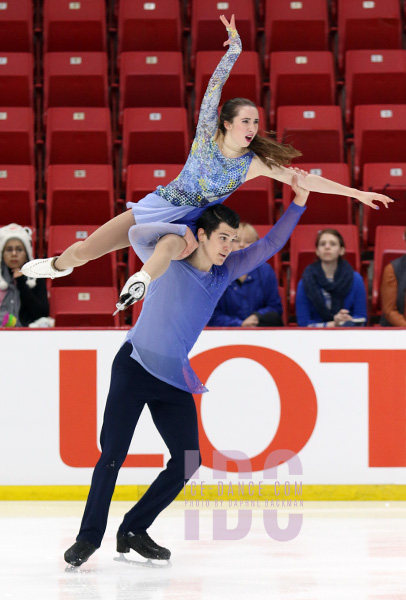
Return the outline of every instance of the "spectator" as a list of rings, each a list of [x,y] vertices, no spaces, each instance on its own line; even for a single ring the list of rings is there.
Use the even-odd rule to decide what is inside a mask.
[[[391,262],[384,268],[381,286],[382,312],[381,325],[386,326],[406,327],[406,308],[405,304],[406,282],[406,254]],[[406,229],[402,237],[406,240]]]
[[[271,266],[267,263],[264,263],[253,271],[238,278],[230,284],[219,301],[208,325],[216,327],[256,327],[268,327],[283,326],[282,315],[282,306],[276,276]],[[246,248],[258,240],[259,236],[253,226],[247,223],[241,223],[238,232],[238,237],[236,241],[236,249]]]
[[[24,228],[14,223],[12,223],[0,229],[0,327],[25,327],[42,317],[47,317],[49,313],[46,285],[45,280],[38,280],[26,277],[19,271],[22,265],[33,257],[32,248],[32,231],[28,228]]]
[[[343,257],[345,253],[345,246],[344,239],[336,229],[324,229],[318,233],[316,241],[316,253],[318,260],[314,263],[307,266],[298,285],[296,297],[296,312],[298,326],[319,327],[352,326],[366,323],[367,315],[367,304],[365,287],[362,278],[349,264]]]

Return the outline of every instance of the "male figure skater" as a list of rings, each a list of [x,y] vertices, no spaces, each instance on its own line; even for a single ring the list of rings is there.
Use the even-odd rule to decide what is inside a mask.
[[[219,204],[208,208],[201,216],[196,225],[198,248],[184,260],[172,261],[167,271],[151,283],[140,317],[114,359],[110,386],[101,434],[102,453],[94,471],[90,490],[77,541],[65,553],[65,561],[74,566],[79,566],[89,558],[100,545],[106,528],[109,508],[119,470],[127,454],[134,430],[144,406],[148,406],[155,424],[170,451],[171,457],[166,466],[139,501],[124,517],[117,534],[117,551],[121,553],[133,550],[149,559],[169,559],[171,554],[169,550],[158,545],[147,535],[147,530],[161,511],[171,503],[182,489],[186,481],[184,469],[185,450],[199,450],[197,417],[193,394],[207,391],[191,368],[187,355],[210,318],[219,299],[230,282],[259,266],[284,246],[305,208],[308,192],[297,185],[297,176],[293,177],[292,184],[296,197],[283,216],[265,237],[245,249],[233,252],[239,221],[238,215],[228,207]],[[133,248],[143,261],[149,258],[158,244],[176,242],[178,235],[185,236],[186,226],[172,223],[152,223],[130,228],[129,238]]]

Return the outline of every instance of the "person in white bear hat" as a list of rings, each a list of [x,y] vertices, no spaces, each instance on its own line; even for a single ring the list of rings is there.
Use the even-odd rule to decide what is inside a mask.
[[[32,247],[32,232],[30,228],[13,223],[0,228],[0,327],[24,327],[42,317],[46,317],[50,314],[45,280],[39,280],[28,278],[20,272],[20,268],[28,260],[32,260],[33,256]]]

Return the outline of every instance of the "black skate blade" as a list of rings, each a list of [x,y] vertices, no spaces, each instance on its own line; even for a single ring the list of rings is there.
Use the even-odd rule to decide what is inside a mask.
[[[146,559],[146,561],[131,560],[126,558],[122,553],[118,557],[114,557],[114,561],[128,564],[134,566],[146,568],[160,569],[164,569],[171,568],[172,565],[170,560],[164,561],[156,559],[156,561],[151,559]]]

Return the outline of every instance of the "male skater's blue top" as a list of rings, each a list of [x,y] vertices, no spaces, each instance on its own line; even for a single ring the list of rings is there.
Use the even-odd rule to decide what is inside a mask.
[[[221,266],[213,265],[209,272],[197,270],[185,259],[181,261],[172,261],[167,271],[159,278],[150,284],[141,313],[135,325],[127,334],[127,338],[133,345],[132,357],[136,360],[150,373],[159,379],[188,392],[201,394],[208,391],[191,368],[188,355],[201,332],[209,320],[219,299],[231,281],[254,269],[284,247],[305,208],[292,203],[285,213],[264,237],[247,248],[232,252]],[[134,249],[140,258],[144,262],[150,257],[159,239],[164,235],[172,233],[183,236],[186,231],[186,225],[165,223],[153,223],[134,226],[130,229],[129,238]]]

